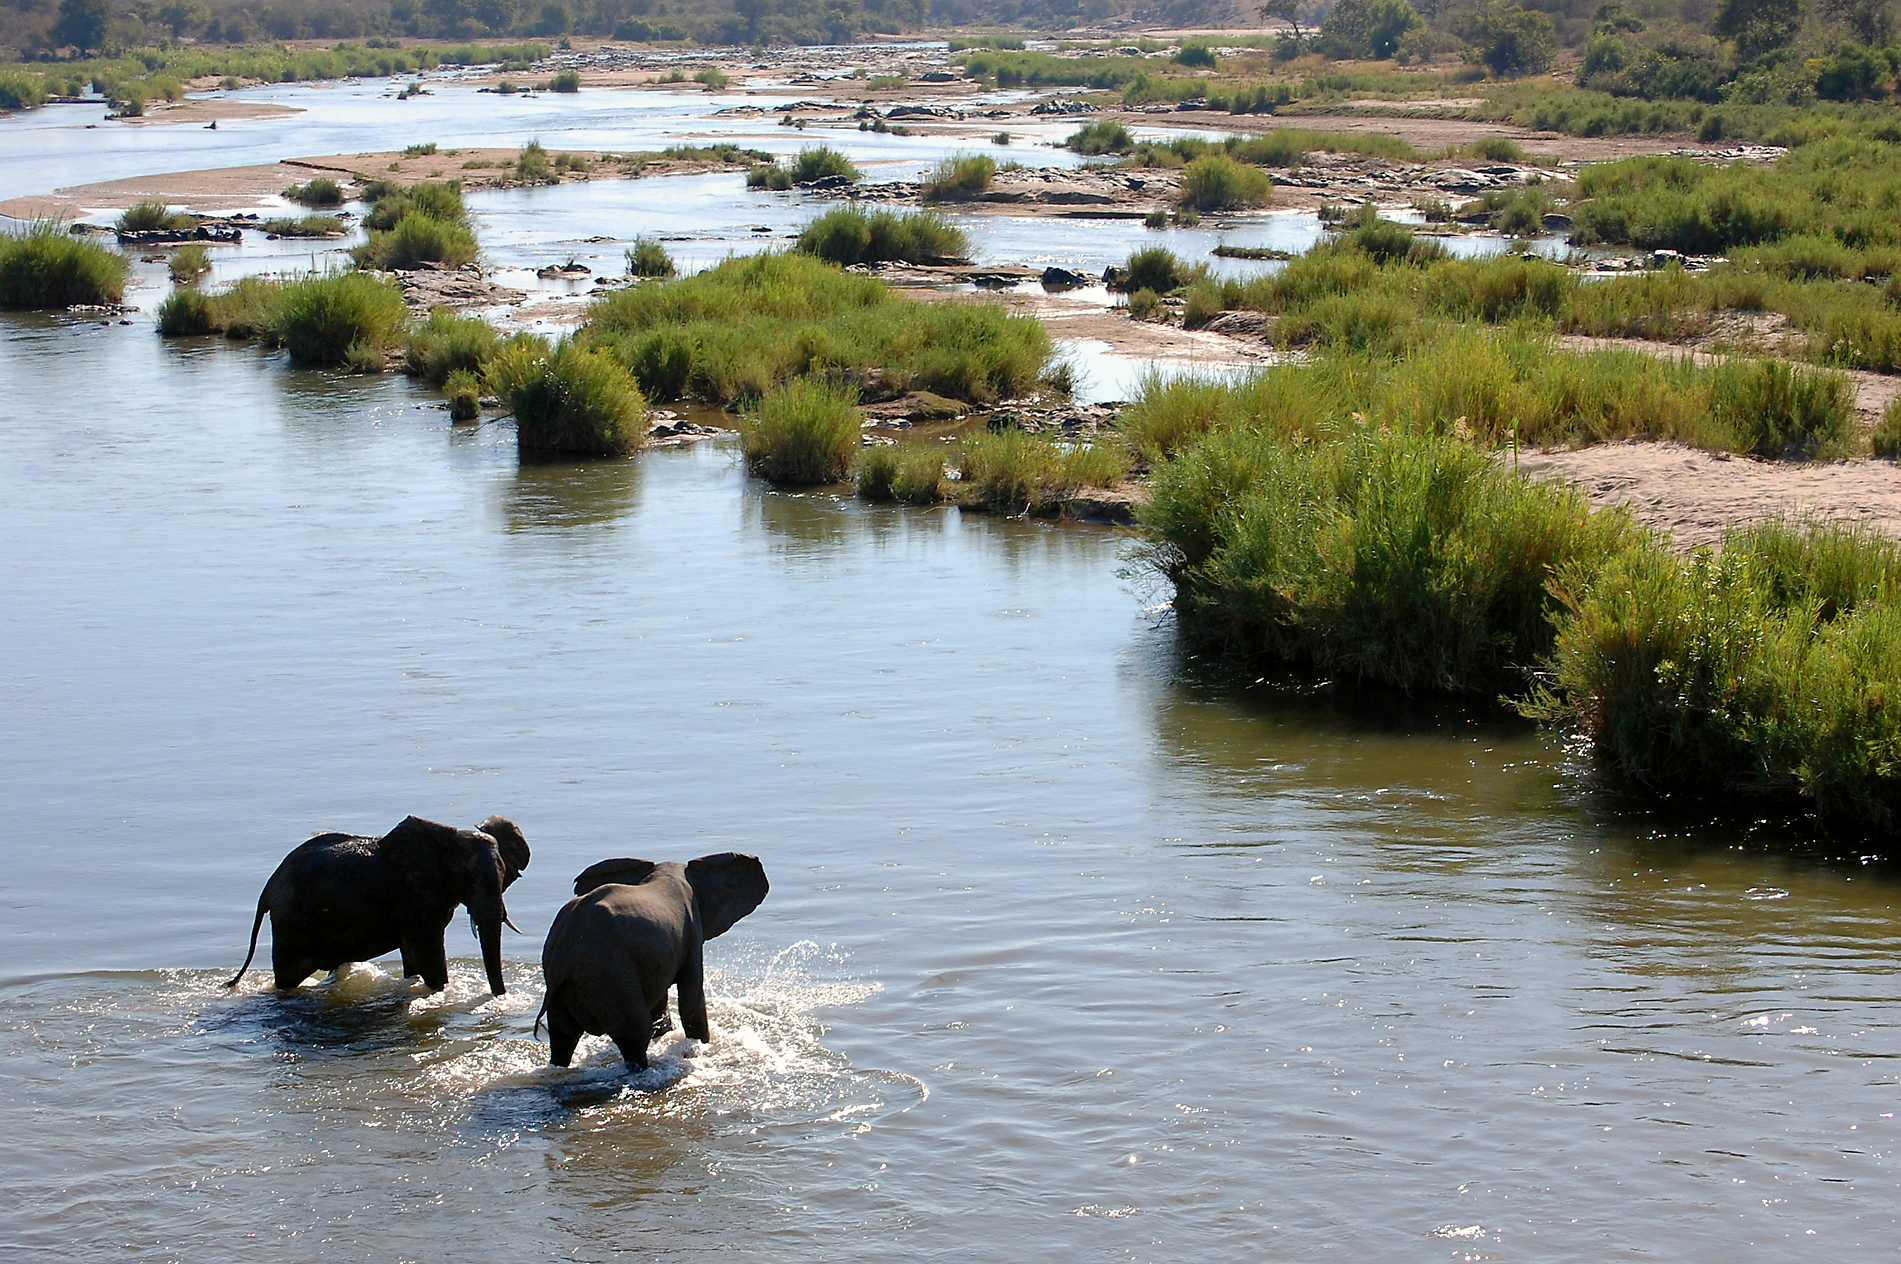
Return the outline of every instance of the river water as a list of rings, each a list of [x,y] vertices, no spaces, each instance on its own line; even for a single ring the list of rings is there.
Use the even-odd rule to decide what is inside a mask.
[[[1619,800],[1567,752],[1490,710],[1235,687],[1189,661],[1123,533],[767,491],[718,443],[613,462],[521,465],[506,423],[459,428],[413,383],[292,370],[277,356],[208,341],[165,346],[148,325],[12,314],[0,319],[0,376],[11,404],[0,462],[0,797],[13,824],[0,877],[0,1249],[10,1259],[786,1259],[1382,1260],[1887,1259],[1895,1233],[1901,1022],[1892,866],[1817,848],[1794,826],[1724,826]],[[279,999],[256,972],[229,994],[259,886],[288,848],[321,829],[379,832],[411,812],[466,825],[500,811],[524,827],[534,862],[510,894],[509,994],[490,999],[464,929],[451,925],[452,986],[434,997],[372,965]],[[710,948],[713,1044],[668,1039],[637,1081],[599,1039],[559,1073],[534,1035],[540,938],[578,869],[609,854],[681,859],[733,848],[760,854],[774,882],[769,900]],[[142,265],[135,302],[152,307],[158,269]]]

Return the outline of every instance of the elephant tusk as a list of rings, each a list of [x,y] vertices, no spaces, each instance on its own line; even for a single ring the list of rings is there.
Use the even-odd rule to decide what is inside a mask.
[[[512,921],[509,917],[505,916],[503,921],[508,928],[514,931],[518,934],[525,934]]]

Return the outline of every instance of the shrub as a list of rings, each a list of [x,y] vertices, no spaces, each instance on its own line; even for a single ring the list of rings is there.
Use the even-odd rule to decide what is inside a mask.
[[[549,83],[547,88],[553,92],[567,94],[578,93],[581,86],[581,81],[579,73],[573,70],[559,72]]]
[[[292,362],[312,365],[369,364],[368,356],[375,355],[380,369],[382,354],[401,343],[407,314],[399,287],[361,273],[349,272],[304,277],[284,285],[271,306],[270,333],[288,349]]]
[[[1134,146],[1134,138],[1122,123],[1104,119],[1087,123],[1069,137],[1064,143],[1067,148],[1084,155],[1099,155],[1109,153],[1128,153]]]
[[[1163,316],[1166,312],[1155,290],[1143,287],[1132,290],[1129,294],[1127,309],[1131,318],[1138,321],[1151,321]]]
[[[518,181],[529,184],[548,184],[557,182],[558,178],[547,152],[538,139],[530,139],[519,152],[515,165],[514,176]]]
[[[861,172],[845,155],[824,145],[802,148],[793,161],[790,172],[793,183],[802,184],[835,177],[854,182],[860,178]]]
[[[426,319],[409,332],[405,349],[405,371],[433,384],[443,383],[454,371],[478,371],[495,348],[499,335],[493,326],[479,318],[461,315],[446,307],[432,308]]]
[[[1273,183],[1265,173],[1254,167],[1240,163],[1223,154],[1211,154],[1193,160],[1183,173],[1177,197],[1178,205],[1202,211],[1215,211],[1265,205],[1271,200]]]
[[[179,247],[172,252],[168,262],[168,272],[174,283],[182,285],[194,285],[210,268],[209,252],[205,244],[191,243]]]
[[[437,262],[454,266],[472,263],[479,253],[473,234],[465,225],[432,218],[418,211],[410,211],[389,231],[371,233],[369,241],[353,250],[352,255],[359,267],[384,271],[408,269],[421,262]]]
[[[1881,418],[1871,433],[1871,446],[1874,456],[1890,459],[1901,459],[1901,398],[1890,402],[1884,410]]]
[[[631,276],[663,278],[673,277],[677,270],[676,265],[662,244],[655,239],[642,236],[636,238],[634,246],[625,252],[627,274]]]
[[[792,173],[784,167],[774,163],[757,163],[748,168],[746,175],[746,184],[748,188],[761,188],[771,191],[786,191],[793,187]]]
[[[182,212],[173,212],[165,204],[154,201],[142,201],[123,211],[115,222],[115,231],[122,233],[133,233],[163,231],[184,232],[194,229],[199,223],[198,217]]]
[[[1854,391],[1846,376],[1838,373],[1804,370],[1776,360],[1722,362],[1712,372],[1709,409],[1714,421],[1736,439],[1738,450],[1763,457],[1845,455],[1854,415]]]
[[[861,427],[854,394],[809,378],[799,378],[766,392],[740,419],[741,446],[748,471],[756,477],[783,484],[826,484],[839,482],[849,475],[860,444]]]
[[[302,184],[290,186],[284,190],[283,197],[307,206],[327,206],[340,205],[344,200],[343,191],[336,181],[327,177],[316,177]]]
[[[265,233],[281,237],[324,237],[340,235],[345,231],[345,224],[339,217],[320,215],[310,215],[298,219],[278,218],[265,221],[259,226]]]
[[[1189,329],[1198,329],[1225,311],[1221,287],[1210,280],[1203,278],[1191,284],[1186,291],[1183,312],[1183,327]]]
[[[373,232],[391,230],[406,217],[415,214],[444,223],[467,224],[467,215],[458,182],[425,182],[403,189],[387,181],[375,181],[365,189],[365,200],[372,202],[372,209],[363,219],[365,229]]]
[[[516,416],[519,448],[523,453],[536,452],[591,456],[624,455],[637,447],[645,434],[650,411],[636,383],[611,355],[586,347],[572,339],[562,339],[523,379],[506,383],[514,389],[505,397]]]
[[[1153,497],[1142,518],[1157,546],[1152,562],[1175,584],[1177,613],[1190,636],[1252,666],[1290,666],[1399,687],[1491,692],[1516,684],[1553,643],[1556,602],[1545,587],[1554,570],[1602,560],[1634,536],[1623,514],[1592,514],[1581,491],[1529,481],[1457,439],[1355,430],[1336,441],[1313,443],[1242,427],[1211,430],[1156,473]]]
[[[1573,568],[1559,575],[1571,609],[1557,636],[1550,682],[1522,706],[1527,714],[1564,724],[1590,739],[1598,758],[1632,782],[1656,788],[1688,788],[1753,799],[1807,799],[1824,819],[1859,828],[1893,829],[1901,803],[1901,710],[1890,703],[1894,680],[1901,679],[1901,551],[1893,541],[1856,527],[1797,528],[1774,524],[1731,532],[1718,556],[1703,550],[1685,561],[1655,546],[1616,554],[1590,583]]]
[[[975,199],[990,188],[997,169],[995,161],[986,155],[954,153],[943,158],[921,184],[920,194],[925,201],[951,201]]]
[[[1472,157],[1495,162],[1530,163],[1531,159],[1519,144],[1505,137],[1486,137],[1465,146],[1465,153]]]
[[[511,401],[523,393],[530,383],[542,374],[549,356],[549,345],[540,337],[524,331],[507,336],[497,343],[481,367],[480,376],[491,393],[506,401]]]
[[[175,289],[159,306],[157,313],[157,331],[163,337],[206,335],[215,332],[220,328],[211,298],[196,289]]]
[[[873,261],[900,261],[912,263],[941,263],[959,260],[968,254],[968,240],[963,231],[932,212],[867,211],[855,206],[841,206],[823,213],[804,227],[795,249],[842,266]]]
[[[438,151],[438,146],[436,142],[407,145],[403,151],[403,157],[412,158],[435,155]]]
[[[710,91],[718,91],[729,87],[731,83],[731,78],[715,67],[708,67],[698,72],[693,76],[693,80],[702,84]]]
[[[1174,253],[1165,247],[1155,246],[1142,248],[1132,253],[1127,260],[1118,283],[1123,289],[1131,292],[1144,289],[1160,294],[1172,292],[1188,281],[1192,272]]]
[[[1122,481],[1126,468],[1120,454],[1108,448],[1084,447],[1014,429],[967,435],[960,445],[959,498],[965,502],[1005,513],[1050,513],[1084,487],[1113,487]]]
[[[122,301],[129,267],[125,257],[113,250],[63,231],[58,224],[41,220],[22,233],[0,233],[0,308],[61,309],[76,305],[110,305]]]
[[[476,420],[480,415],[481,382],[476,373],[470,369],[458,368],[448,375],[443,384],[445,394],[448,400],[451,419],[458,422]]]

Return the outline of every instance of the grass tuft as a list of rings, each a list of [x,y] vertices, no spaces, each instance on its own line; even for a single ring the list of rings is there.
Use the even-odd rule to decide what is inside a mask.
[[[77,305],[108,305],[122,302],[129,266],[126,258],[116,251],[68,233],[51,221],[40,221],[20,233],[0,232],[0,308],[55,310]]]
[[[940,160],[922,182],[920,193],[925,202],[974,200],[989,189],[996,173],[997,165],[990,156],[979,154],[953,153]]]
[[[837,483],[849,476],[860,445],[861,428],[855,393],[809,378],[799,378],[764,393],[755,406],[742,414],[739,429],[743,456],[749,473],[774,483],[804,485]]]
[[[564,338],[541,358],[530,362],[531,352],[512,356],[517,362],[490,376],[516,415],[519,451],[584,456],[621,456],[635,449],[645,436],[650,410],[637,384],[611,355]]]
[[[804,226],[795,249],[841,266],[876,261],[899,261],[913,263],[940,263],[961,261],[968,254],[969,242],[963,231],[932,212],[868,211],[855,206],[843,206],[831,209]]]

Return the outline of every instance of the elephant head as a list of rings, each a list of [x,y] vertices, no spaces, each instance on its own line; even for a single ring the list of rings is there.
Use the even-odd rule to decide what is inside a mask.
[[[479,830],[462,830],[410,816],[380,841],[382,856],[418,908],[452,909],[457,903],[466,907],[478,939],[492,993],[505,993],[501,970],[501,928],[509,921],[502,893],[527,864],[527,845],[519,830],[504,818],[490,817]]]
[[[714,938],[730,929],[732,925],[758,907],[769,892],[769,883],[759,858],[748,854],[727,852],[701,857],[687,863],[684,872],[699,911],[702,939]],[[577,897],[608,883],[637,885],[646,880],[658,867],[655,862],[633,858],[616,858],[595,863],[576,877],[574,888]]]

